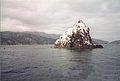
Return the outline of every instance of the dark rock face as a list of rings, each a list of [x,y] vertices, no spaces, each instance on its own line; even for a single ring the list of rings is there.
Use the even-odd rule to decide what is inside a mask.
[[[103,46],[101,45],[94,45],[94,48],[103,48]]]
[[[94,45],[92,42],[92,40],[89,33],[90,31],[89,27],[87,27],[85,23],[81,20],[78,20],[73,26],[73,27],[68,29],[66,32],[61,35],[59,39],[57,39],[54,45],[55,47],[60,48],[94,48],[99,47],[101,46]]]

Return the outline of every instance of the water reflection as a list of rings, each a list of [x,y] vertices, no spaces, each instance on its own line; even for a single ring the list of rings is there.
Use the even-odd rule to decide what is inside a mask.
[[[1,52],[3,57],[2,60],[2,69],[1,67],[2,73],[2,81],[119,81],[120,69],[120,61],[119,63],[120,56],[120,52],[119,50],[120,46],[118,45],[116,46],[115,44],[114,46],[108,45],[104,46],[104,49],[91,49],[77,50],[59,49],[51,48],[51,46],[35,45],[21,46],[17,45],[15,46],[3,46],[6,48],[2,51]]]
[[[63,73],[65,77],[69,78],[70,79],[71,78],[77,80],[75,81],[79,80],[86,79],[90,74],[93,70],[93,64],[91,62],[92,49],[86,49],[82,50],[68,50],[69,52],[68,64],[67,64],[65,68],[64,66],[65,69]]]

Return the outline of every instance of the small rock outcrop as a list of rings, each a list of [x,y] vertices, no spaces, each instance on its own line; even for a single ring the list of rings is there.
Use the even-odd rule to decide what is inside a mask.
[[[57,39],[54,45],[54,47],[59,48],[93,48],[102,47],[102,44],[101,46],[97,46],[92,43],[92,40],[90,34],[89,35],[90,30],[88,26],[86,26],[86,25],[83,21],[79,19],[73,26],[73,27],[68,29],[66,32],[61,35],[59,39]]]

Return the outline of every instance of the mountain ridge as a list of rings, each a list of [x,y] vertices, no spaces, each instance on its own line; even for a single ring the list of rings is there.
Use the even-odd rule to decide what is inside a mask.
[[[12,45],[20,44],[25,44],[25,43],[27,44],[54,44],[55,41],[58,37],[59,39],[60,34],[50,34],[42,32],[19,32],[5,31],[1,31],[0,34],[0,43],[3,45],[10,45],[14,44]],[[92,39],[95,44],[107,44],[110,42],[102,40],[93,38]],[[22,42],[20,42],[22,37],[26,40],[25,41],[21,40],[24,41]],[[16,38],[17,35],[19,37],[20,35],[20,38]],[[16,43],[13,43],[13,41],[16,41]],[[12,37],[14,39],[11,39],[11,35]],[[41,40],[44,39],[44,41]],[[27,37],[26,39],[24,38]],[[9,39],[9,44],[8,42]],[[33,38],[34,36],[34,40]],[[38,42],[39,41],[41,42]],[[24,42],[26,42],[24,43],[23,42]]]
[[[55,39],[44,37],[38,34],[34,33],[34,34],[30,32],[10,32],[6,31],[8,32],[0,32],[0,41],[1,45],[10,45],[25,44],[31,44],[29,45],[34,44],[53,44],[55,40]]]
[[[120,44],[120,40],[116,40],[109,43],[110,44]]]

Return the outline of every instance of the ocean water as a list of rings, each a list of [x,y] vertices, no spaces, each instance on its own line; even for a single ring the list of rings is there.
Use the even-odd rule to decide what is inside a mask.
[[[98,48],[96,49],[92,49],[76,50],[62,49],[54,48],[53,45],[5,45],[0,47],[0,51],[1,69],[1,81],[120,81],[120,45],[111,45],[107,44],[102,46],[104,46],[104,48],[102,49]]]

